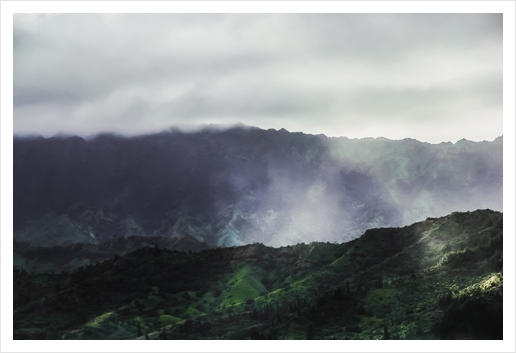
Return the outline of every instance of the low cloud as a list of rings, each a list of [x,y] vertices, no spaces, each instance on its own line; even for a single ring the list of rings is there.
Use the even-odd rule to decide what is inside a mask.
[[[62,14],[48,15],[16,14],[14,20],[14,134],[39,133],[47,136],[62,132],[83,135],[104,131],[135,134],[159,131],[175,125],[217,123],[227,124],[239,122],[264,128],[284,128],[288,130],[348,137],[383,136],[390,138],[410,137],[432,142],[465,138],[474,140],[491,139],[502,134],[502,14],[181,14],[143,15]]]

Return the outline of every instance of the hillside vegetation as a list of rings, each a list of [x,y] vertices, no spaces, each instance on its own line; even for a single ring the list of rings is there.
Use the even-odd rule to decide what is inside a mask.
[[[355,240],[341,244],[316,242],[273,248],[258,243],[237,247],[210,249],[194,252],[182,252],[163,249],[159,245],[140,248],[125,255],[81,267],[72,272],[56,273],[29,273],[23,270],[14,270],[14,339],[373,339],[502,339],[503,313],[503,215],[486,209],[472,212],[456,213],[440,218],[433,218],[401,228],[385,228],[371,229]]]

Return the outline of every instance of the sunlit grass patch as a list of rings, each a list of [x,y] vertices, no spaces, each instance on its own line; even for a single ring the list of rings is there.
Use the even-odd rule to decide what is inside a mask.
[[[192,306],[188,306],[184,311],[187,316],[193,317],[197,317],[203,314],[203,313],[194,307]]]
[[[307,288],[311,285],[313,281],[312,276],[309,276],[297,281],[296,281],[291,284],[291,289],[302,292],[302,291],[306,291]]]
[[[461,250],[453,251],[447,253],[438,261],[436,265],[430,267],[430,271],[435,271],[440,269],[445,266],[453,268],[462,264],[466,261],[471,257],[472,251],[465,248]]]
[[[112,312],[107,312],[99,316],[85,324],[86,327],[97,328],[99,328],[106,323],[116,318],[116,314],[115,313],[111,311]]]
[[[222,294],[225,296],[220,305],[230,306],[231,305],[244,302],[250,299],[253,299],[261,295],[259,293],[267,292],[265,288],[255,275],[250,265],[246,264],[241,268],[230,278],[229,283],[230,287]]]
[[[459,298],[471,296],[487,292],[498,289],[503,285],[503,275],[500,273],[492,273],[479,281],[461,290],[456,291],[453,295],[453,298]]]
[[[274,299],[281,297],[284,293],[284,289],[282,288],[280,288],[276,290],[269,293],[269,298]]]
[[[480,284],[480,288],[482,291],[486,291],[491,289],[492,288],[501,286],[503,283],[503,275],[500,273],[494,273]]]
[[[173,325],[183,321],[183,319],[170,315],[164,314],[162,315],[160,315],[160,323],[164,326],[169,325]]]

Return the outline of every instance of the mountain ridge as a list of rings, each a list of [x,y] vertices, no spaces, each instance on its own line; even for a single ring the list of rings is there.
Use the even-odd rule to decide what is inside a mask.
[[[179,241],[186,237],[209,247],[241,245],[256,242],[277,246],[310,241],[347,241],[357,237],[369,228],[407,225],[430,216],[441,216],[450,212],[487,208],[502,211],[503,139],[490,142],[433,145],[410,140],[328,138],[318,135],[238,127],[223,131],[215,130],[187,133],[177,131],[131,138],[103,135],[87,141],[79,137],[14,140],[14,240],[34,244],[58,245],[65,229],[77,236],[77,242],[106,242],[119,237],[142,236],[163,236]]]
[[[284,132],[314,136],[321,136],[325,138],[332,139],[364,140],[373,139],[395,141],[400,141],[409,140],[418,142],[424,144],[436,145],[443,144],[456,144],[461,141],[477,143],[482,142],[490,142],[503,141],[503,135],[498,136],[491,140],[480,140],[476,141],[463,138],[454,142],[449,141],[433,142],[429,142],[407,137],[399,139],[395,139],[381,136],[375,137],[356,137],[352,138],[345,136],[331,136],[321,133],[307,133],[300,131],[290,131],[284,128],[277,129],[273,128],[264,129],[256,126],[241,124],[232,124],[226,125],[212,124],[208,124],[203,127],[194,126],[182,129],[178,127],[173,127],[157,132],[153,132],[142,134],[130,134],[126,135],[115,132],[101,132],[84,136],[71,133],[60,133],[46,137],[38,133],[26,134],[14,134],[12,139],[19,140],[42,139],[56,139],[79,138],[87,142],[95,139],[99,137],[111,137],[127,139],[151,136],[177,133],[186,134],[194,134],[206,132],[216,133],[231,130],[256,130]]]

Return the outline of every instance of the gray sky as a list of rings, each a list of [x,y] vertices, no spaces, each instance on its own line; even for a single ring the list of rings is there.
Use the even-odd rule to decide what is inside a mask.
[[[456,141],[462,138],[473,140],[492,140],[502,134],[502,14],[488,14],[187,14],[139,15],[66,14],[44,15],[14,14],[14,134],[38,133],[47,136],[59,133],[86,135],[103,131],[131,134],[155,132],[179,125],[243,123],[249,125],[333,136],[361,137],[414,138],[426,142]]]

